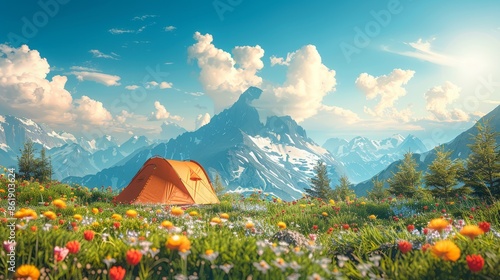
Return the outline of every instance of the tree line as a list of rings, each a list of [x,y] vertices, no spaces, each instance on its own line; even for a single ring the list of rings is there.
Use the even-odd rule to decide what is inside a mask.
[[[428,166],[428,170],[425,174],[417,169],[418,165],[416,160],[411,152],[406,153],[402,161],[397,167],[397,172],[393,172],[392,177],[385,181],[376,178],[372,179],[373,187],[368,193],[368,197],[374,200],[381,200],[389,195],[402,196],[407,198],[424,197],[430,194],[436,197],[447,199],[457,195],[471,195],[491,201],[500,198],[500,150],[496,138],[500,133],[493,131],[488,121],[476,124],[477,134],[472,136],[473,143],[468,146],[471,152],[466,160],[450,159],[451,151],[446,151],[443,146],[435,147],[435,160]],[[327,166],[320,160],[314,168],[315,176],[311,178],[311,188],[305,190],[309,196],[325,199],[331,199],[346,200],[355,196],[352,186],[347,176],[341,176],[338,184],[332,190],[328,176]],[[383,186],[388,183],[388,189]]]

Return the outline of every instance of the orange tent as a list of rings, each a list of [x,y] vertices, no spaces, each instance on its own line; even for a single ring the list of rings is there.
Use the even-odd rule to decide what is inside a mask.
[[[118,203],[133,204],[165,204],[176,205],[199,204],[216,204],[220,203],[216,195],[213,187],[205,171],[201,165],[194,161],[182,161],[168,160],[159,157],[155,157],[148,160],[134,177],[126,188],[113,200]]]

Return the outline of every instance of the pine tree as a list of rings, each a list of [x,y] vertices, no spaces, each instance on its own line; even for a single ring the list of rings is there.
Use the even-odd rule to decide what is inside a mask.
[[[351,189],[352,184],[351,183],[346,175],[342,175],[340,178],[339,185],[335,186],[334,190],[333,191],[333,196],[339,200],[345,201],[354,196],[355,196],[354,191],[355,190]]]
[[[392,178],[388,179],[390,193],[397,196],[402,195],[409,198],[413,197],[417,193],[422,177],[422,171],[417,171],[417,162],[413,158],[411,152],[407,152],[404,156],[403,162],[397,166],[398,172],[394,173]]]
[[[375,201],[379,201],[383,199],[388,196],[389,193],[388,192],[385,188],[384,190],[384,182],[378,179],[378,177],[377,177],[372,180],[373,186],[372,190],[368,192],[368,198],[369,198]]]
[[[217,173],[214,182],[214,186],[215,186],[214,190],[217,196],[221,196],[225,191],[225,188],[222,183],[220,177]]]
[[[494,131],[493,132],[488,120],[483,123],[476,123],[477,133],[473,138],[474,143],[469,145],[471,153],[467,159],[467,166],[463,178],[464,184],[472,189],[474,194],[477,196],[493,200],[500,197],[500,151],[498,151],[499,146],[496,142],[496,137],[499,133]]]
[[[18,157],[18,161],[19,173],[22,178],[29,180],[35,177],[38,163],[38,161],[35,157],[35,151],[34,144],[32,140],[28,139],[24,144],[24,146],[21,152],[21,157]]]
[[[46,149],[43,147],[41,148],[39,161],[38,159],[35,172],[34,177],[40,181],[38,182],[46,182],[51,180],[52,174],[52,167],[50,159],[46,155]]]
[[[459,176],[463,171],[464,167],[462,161],[450,159],[451,151],[446,151],[442,148],[437,147],[436,150],[436,157],[432,163],[428,166],[429,172],[425,174],[424,179],[426,186],[430,188],[432,193],[436,196],[444,198],[449,198],[452,193],[466,192],[468,190],[464,187],[457,189],[453,188],[458,184]]]
[[[315,176],[310,179],[311,183],[311,188],[305,189],[308,196],[324,199],[330,198],[332,190],[330,186],[330,179],[328,178],[327,167],[323,161],[319,160],[314,168]]]

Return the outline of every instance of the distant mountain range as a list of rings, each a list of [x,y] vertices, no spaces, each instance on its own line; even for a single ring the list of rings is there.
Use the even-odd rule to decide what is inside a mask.
[[[346,173],[343,165],[338,161],[326,150],[307,137],[305,130],[289,117],[269,117],[264,125],[260,122],[257,110],[250,104],[263,93],[260,89],[252,87],[243,93],[233,106],[214,116],[209,123],[193,132],[187,132],[168,142],[149,147],[126,158],[113,167],[105,169],[95,175],[90,175],[82,177],[68,177],[64,181],[68,183],[76,183],[91,187],[104,185],[119,188],[125,187],[147,159],[155,155],[171,159],[181,160],[190,159],[196,160],[206,168],[213,179],[217,173],[221,176],[223,182],[231,191],[240,192],[251,191],[259,189],[285,199],[295,199],[300,198],[304,189],[310,187],[309,178],[314,175],[313,168],[321,158],[328,166],[330,177],[335,184],[341,174]]]
[[[398,133],[389,138],[381,140],[371,140],[365,137],[356,137],[349,141],[337,138],[331,138],[326,141],[323,147],[332,153],[335,158],[344,164],[348,176],[351,182],[355,183],[364,181],[386,168],[390,164],[395,161],[402,159],[404,154],[409,151],[417,153],[421,153],[428,150],[420,139],[412,135],[404,137]]]
[[[455,159],[466,159],[471,152],[470,148],[467,146],[473,143],[472,137],[477,134],[477,129],[475,125],[473,127],[462,133],[450,142],[443,145],[444,149],[451,152],[450,158]],[[436,157],[436,150],[431,150],[424,153],[417,153],[412,156],[418,164],[418,170],[426,172],[428,167]],[[488,121],[493,131],[500,132],[500,106],[498,106],[493,110],[478,121],[481,122]],[[381,180],[385,181],[393,176],[394,173],[397,172],[397,166],[401,163],[401,159],[392,163],[386,168],[374,176]],[[360,196],[366,195],[367,191],[373,189],[372,178],[356,185],[354,187],[356,194]],[[500,144],[500,135],[497,135],[496,142]]]

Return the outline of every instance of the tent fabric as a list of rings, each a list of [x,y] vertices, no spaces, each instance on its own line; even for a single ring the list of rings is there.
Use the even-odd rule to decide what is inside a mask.
[[[179,205],[202,204],[216,204],[220,203],[217,197],[214,189],[206,172],[200,164],[194,161],[181,161],[169,160],[159,157],[155,157],[148,160],[134,177],[129,184],[114,200],[116,203],[133,204],[160,204]]]

